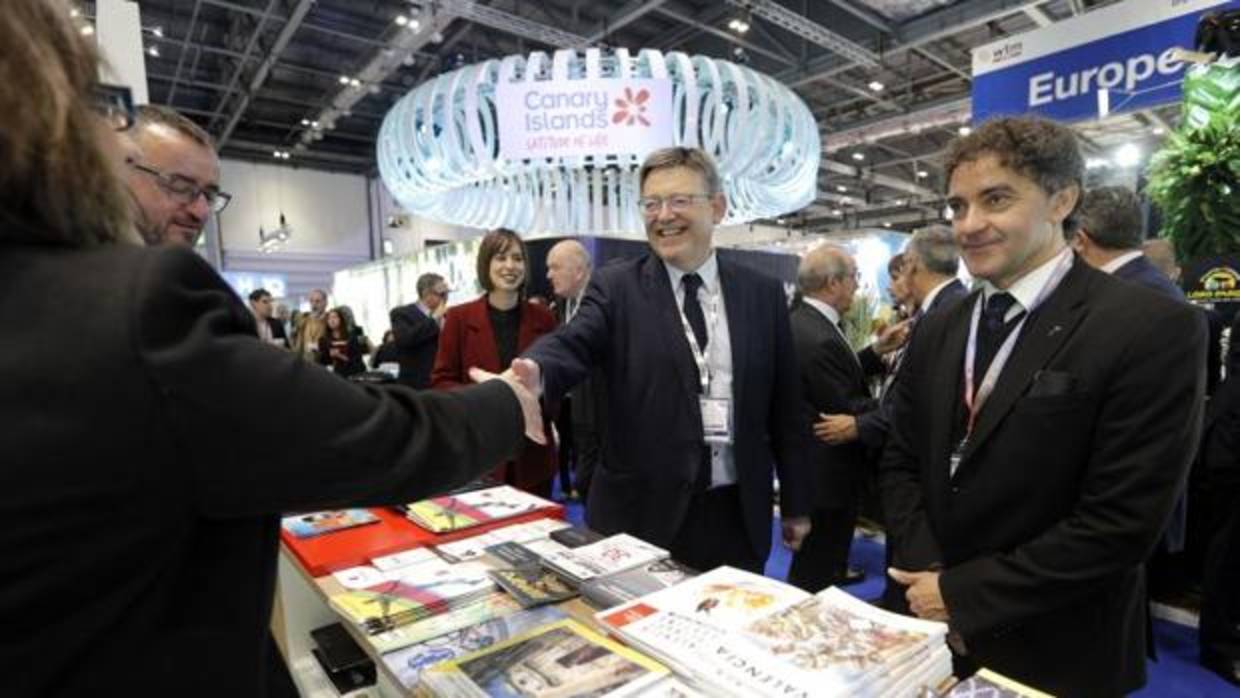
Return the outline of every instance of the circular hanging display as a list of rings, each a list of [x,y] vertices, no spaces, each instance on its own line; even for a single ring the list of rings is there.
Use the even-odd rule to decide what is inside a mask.
[[[806,104],[786,86],[747,67],[712,58],[642,49],[635,56],[625,49],[609,51],[593,48],[505,57],[450,71],[412,90],[389,111],[382,125],[377,146],[380,175],[396,199],[413,214],[442,222],[486,229],[507,227],[525,235],[644,235],[638,207],[638,169],[649,150],[670,145],[702,148],[715,158],[728,204],[725,225],[784,215],[810,204],[815,199],[821,147],[817,126]]]

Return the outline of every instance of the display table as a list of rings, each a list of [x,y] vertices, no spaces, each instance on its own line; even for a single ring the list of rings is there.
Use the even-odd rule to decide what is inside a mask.
[[[425,545],[435,545],[474,536],[502,526],[509,526],[539,518],[563,518],[563,508],[559,507],[443,536],[428,533],[390,512],[374,509],[382,523],[325,535],[318,539],[299,540],[286,536],[282,537],[278,559],[277,593],[271,626],[273,634],[303,698],[332,698],[339,695],[312,655],[314,644],[310,636],[310,630],[340,622],[376,664],[377,685],[345,694],[351,698],[398,698],[412,695],[390,671],[387,665],[359,629],[333,611],[328,602],[329,596],[347,591],[329,572],[367,563],[370,558]],[[559,605],[561,609],[574,618],[593,625],[594,608],[577,598]],[[505,566],[501,561],[485,555],[480,561],[496,568]]]

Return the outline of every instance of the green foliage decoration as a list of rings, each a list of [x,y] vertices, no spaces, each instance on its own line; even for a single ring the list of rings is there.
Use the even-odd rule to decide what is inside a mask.
[[[1240,62],[1233,60],[1191,68],[1185,80],[1184,118],[1182,126],[1170,136],[1166,144],[1151,160],[1146,193],[1162,212],[1164,232],[1172,241],[1181,260],[1240,251]]]

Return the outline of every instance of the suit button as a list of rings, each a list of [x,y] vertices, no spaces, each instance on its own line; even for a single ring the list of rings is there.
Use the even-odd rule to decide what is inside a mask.
[[[961,492],[961,488],[957,486],[952,486],[951,491],[954,494],[958,494]]]

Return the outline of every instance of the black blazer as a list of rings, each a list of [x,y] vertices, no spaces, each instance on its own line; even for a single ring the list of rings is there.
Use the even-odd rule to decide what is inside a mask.
[[[283,321],[276,318],[268,318],[267,321],[272,332],[273,339],[280,340],[282,344],[285,348],[289,348],[289,342]]]
[[[523,430],[519,406],[509,389],[497,383],[449,393],[417,394],[405,387],[369,388],[348,383],[254,337],[252,314],[207,264],[187,249],[114,246],[89,250],[0,244],[0,314],[25,318],[5,330],[0,399],[0,509],[7,523],[0,530],[0,662],[7,695],[83,696],[110,685],[152,695],[262,696],[268,652],[280,512],[408,502],[461,485],[518,450]]]
[[[993,394],[984,407],[955,477],[949,476],[949,457],[962,420],[963,355],[977,292],[944,313],[928,316],[915,336],[893,396],[894,421],[879,472],[895,566],[913,571],[943,565],[940,585],[952,622],[977,662],[1059,696],[1101,696],[1128,693],[1145,683],[1145,617],[1142,563],[1153,549],[1181,488],[1200,432],[1206,338],[1204,323],[1188,306],[1115,280],[1077,260],[1059,288],[1031,315]]]
[[[390,311],[389,316],[397,350],[397,358],[400,368],[399,379],[401,383],[419,389],[427,389],[430,385],[430,378],[436,356],[440,331],[439,325],[435,320],[428,316],[414,303],[396,307]]]
[[[805,301],[801,301],[790,312],[791,329],[799,365],[803,394],[809,414],[842,414],[859,415],[875,409],[877,405],[868,388],[865,375],[857,357],[842,335],[825,315]],[[813,505],[818,508],[845,508],[854,503],[870,469],[865,445],[858,441],[833,447],[813,438],[810,450],[813,490]]]
[[[589,526],[604,533],[624,531],[664,547],[672,543],[685,517],[704,449],[696,371],[664,263],[650,253],[640,258],[614,263],[596,271],[573,322],[542,338],[524,354],[540,365],[547,395],[556,399],[586,377],[592,366],[603,367],[608,403],[603,459],[593,477],[586,509]],[[772,465],[778,472],[784,516],[807,515],[808,503],[804,455],[809,432],[808,416],[804,413],[784,294],[780,282],[747,269],[719,251],[718,264],[732,347],[734,410],[734,446],[742,506],[753,549],[761,560],[769,555],[772,517]]]

